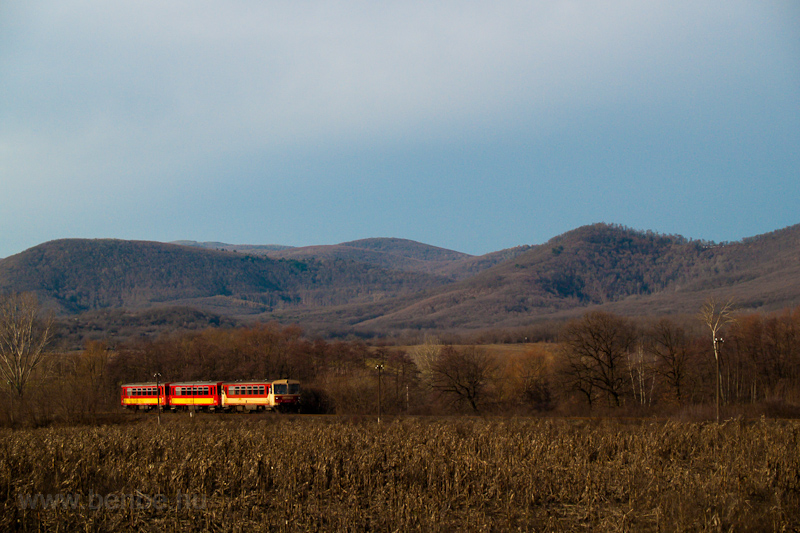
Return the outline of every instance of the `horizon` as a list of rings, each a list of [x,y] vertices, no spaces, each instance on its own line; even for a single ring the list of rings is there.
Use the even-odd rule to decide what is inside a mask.
[[[402,2],[274,5],[250,0],[229,4],[180,0],[166,4],[148,0],[125,6],[92,0],[47,0],[37,3],[0,3],[0,89],[0,258],[61,238],[117,238],[126,240],[272,243],[300,247],[391,235],[475,256],[524,244],[536,244],[598,220],[709,242],[733,242],[797,224],[800,192],[800,4],[788,1],[637,2],[621,0],[600,6],[559,0],[544,5],[505,0],[487,5],[446,1],[435,5]]]
[[[336,246],[369,239],[403,240],[465,254],[473,256],[478,256],[522,246],[541,246],[555,238],[584,227],[602,224],[621,228],[639,233],[646,233],[651,232],[658,235],[683,238],[691,242],[706,242],[712,245],[723,245],[740,243],[747,240],[791,228],[800,224],[794,224],[752,235],[748,235],[733,241],[716,241],[677,234],[666,233],[653,229],[634,228],[623,224],[604,222],[598,222],[573,228],[557,235],[554,235],[539,243],[522,243],[502,248],[492,249],[480,254],[472,254],[458,250],[444,247],[434,244],[401,237],[363,237],[347,241],[332,243],[315,243],[299,245],[294,245],[279,243],[257,243],[210,241],[200,241],[189,239],[178,239],[171,241],[161,241],[149,239],[125,239],[114,237],[65,237],[53,239],[36,244],[26,249],[8,256],[0,257],[0,261],[8,257],[22,253],[31,248],[54,241],[65,240],[115,240],[149,242],[187,246],[200,245],[245,246],[265,247],[272,246],[290,248],[298,248],[322,246]]]

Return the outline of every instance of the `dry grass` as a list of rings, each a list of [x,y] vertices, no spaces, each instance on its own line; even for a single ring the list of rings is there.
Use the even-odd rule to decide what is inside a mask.
[[[373,420],[290,417],[187,418],[171,416],[159,427],[150,420],[128,426],[74,427],[0,432],[0,502],[0,529],[116,531],[212,530],[431,531],[595,530],[616,531],[780,531],[800,528],[800,422],[730,422],[722,425],[670,422],[636,422],[496,419],[396,420],[377,425]],[[86,503],[92,495],[161,495],[169,505],[139,509],[56,505],[44,510],[21,509],[19,496],[35,494],[79,494]],[[191,506],[186,498],[178,509],[179,495],[194,496]]]

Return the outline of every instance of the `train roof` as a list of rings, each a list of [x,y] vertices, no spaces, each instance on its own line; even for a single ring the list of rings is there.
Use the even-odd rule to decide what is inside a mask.
[[[170,385],[175,386],[197,386],[218,385],[223,382],[215,381],[189,381],[187,382],[171,382]]]
[[[169,382],[158,381],[160,382],[148,382],[126,383],[121,385],[121,387],[153,387],[165,385],[169,385],[171,383]]]

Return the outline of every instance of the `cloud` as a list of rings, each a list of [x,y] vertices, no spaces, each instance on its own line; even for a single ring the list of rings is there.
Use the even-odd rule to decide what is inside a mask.
[[[202,143],[219,143],[232,136],[255,142],[287,144],[323,143],[337,137],[348,140],[417,133],[420,128],[440,136],[452,135],[449,127],[505,120],[522,112],[540,114],[598,102],[661,97],[683,87],[708,83],[709,72],[719,71],[726,47],[740,59],[748,50],[727,35],[746,32],[742,18],[753,10],[712,10],[687,4],[622,2],[611,6],[580,2],[531,3],[409,2],[266,3],[257,1],[230,3],[185,1],[118,3],[61,1],[40,8],[24,41],[17,68],[27,79],[21,118],[30,119],[31,105],[39,106],[40,120],[50,128],[94,127],[98,114],[135,133],[141,123],[152,134],[182,138],[189,132]]]

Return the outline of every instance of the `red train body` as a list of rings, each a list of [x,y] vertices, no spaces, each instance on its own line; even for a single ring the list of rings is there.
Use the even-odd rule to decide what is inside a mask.
[[[259,380],[236,382],[221,382],[213,381],[191,382],[139,383],[123,384],[121,388],[121,404],[123,408],[152,409],[159,405],[164,409],[176,410],[180,409],[199,411],[255,411],[260,410],[299,411],[300,405],[300,384],[297,380],[283,379],[273,381]]]

